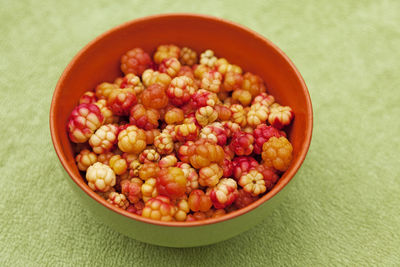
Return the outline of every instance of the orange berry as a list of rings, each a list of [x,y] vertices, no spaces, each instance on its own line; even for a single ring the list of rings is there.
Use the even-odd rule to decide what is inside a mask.
[[[110,94],[113,90],[118,88],[115,84],[104,82],[96,86],[95,91],[95,93],[98,99],[108,99],[108,98]]]
[[[141,95],[142,104],[146,107],[148,108],[159,109],[166,107],[168,104],[168,98],[165,92],[163,87],[159,84],[155,84],[148,86]]]
[[[196,189],[191,192],[189,196],[188,202],[190,209],[191,210],[195,212],[199,211],[203,212],[207,211],[211,208],[212,204],[210,197],[204,193],[205,192],[199,189]]]
[[[144,71],[142,75],[142,80],[143,84],[147,87],[151,86],[149,85],[157,84],[161,85],[163,88],[167,88],[171,81],[171,77],[167,74],[165,73],[161,73],[152,69],[148,69]]]
[[[184,113],[182,110],[182,109],[177,108],[173,108],[166,112],[164,119],[167,124],[176,124],[181,123],[184,119]]]
[[[148,218],[161,221],[172,221],[174,216],[176,212],[176,207],[173,206],[168,197],[162,196],[158,196],[156,197],[151,199],[146,202],[145,205],[144,209],[142,211],[142,216]]]
[[[121,151],[131,153],[138,154],[144,150],[146,146],[146,135],[144,131],[145,130],[140,129],[133,125],[129,126],[118,134],[118,146]]]
[[[212,187],[218,184],[219,181],[223,174],[223,172],[222,168],[218,166],[219,165],[214,163],[209,166],[201,168],[199,172],[199,184],[202,186]]]
[[[86,171],[88,167],[92,165],[97,162],[97,155],[93,152],[87,149],[83,149],[76,157],[75,159],[77,163],[78,169],[82,171]]]
[[[180,48],[175,45],[169,44],[171,45],[162,45],[158,46],[156,51],[154,54],[153,58],[155,63],[159,64],[165,59],[171,58],[171,57],[175,58],[179,58],[180,54]]]
[[[186,65],[191,66],[197,63],[197,53],[193,50],[187,47],[183,47],[180,51],[180,53],[179,60],[182,65]]]
[[[276,138],[278,137],[272,136],[268,141],[263,144],[263,148],[262,157],[266,166],[275,168],[277,170],[281,171],[285,171],[289,168],[292,158],[292,154],[293,148],[291,144],[287,138],[283,137]]]
[[[157,181],[157,189],[159,194],[168,196],[172,199],[175,199],[179,197],[184,195],[186,190],[186,184],[187,180],[181,168],[175,167],[170,167],[166,168],[162,168],[158,174]]]
[[[109,165],[117,175],[121,175],[125,173],[126,172],[128,167],[127,164],[126,160],[124,159],[119,155],[115,155],[111,157],[109,161]]]

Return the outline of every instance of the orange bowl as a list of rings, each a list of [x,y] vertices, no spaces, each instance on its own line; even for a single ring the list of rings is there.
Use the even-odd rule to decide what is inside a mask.
[[[205,245],[227,239],[248,229],[263,219],[282,197],[282,192],[297,172],[306,156],[311,141],[313,120],[311,100],[306,86],[299,72],[287,56],[274,44],[254,31],[232,22],[214,17],[192,14],[164,14],[137,19],[116,27],[99,36],[83,48],[70,62],[60,78],[55,89],[50,110],[50,125],[51,135],[55,150],[63,167],[69,175],[68,179],[83,202],[98,218],[124,234],[144,242],[166,246],[183,247]],[[293,146],[293,160],[290,167],[283,175],[273,189],[255,202],[244,208],[230,213],[223,217],[193,222],[161,222],[148,219],[115,207],[107,202],[89,188],[76,166],[73,152],[66,130],[68,116],[77,104],[80,96],[86,91],[90,90],[103,81],[112,81],[122,74],[120,70],[120,58],[127,50],[139,46],[149,53],[153,53],[158,45],[170,43],[190,47],[199,52],[209,49],[214,50],[217,56],[226,58],[229,62],[241,66],[243,70],[252,72],[262,77],[266,83],[268,92],[274,96],[279,103],[290,106],[295,114],[295,118],[288,130],[288,136]]]

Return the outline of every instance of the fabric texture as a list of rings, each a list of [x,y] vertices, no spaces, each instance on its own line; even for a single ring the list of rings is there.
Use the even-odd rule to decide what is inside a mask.
[[[0,167],[1,191],[0,214],[0,266],[7,266],[82,266],[195,266],[212,265],[231,266],[327,266],[333,265],[366,266],[372,265],[393,266],[400,263],[400,136],[400,93],[399,64],[400,30],[400,1],[319,1],[315,0],[297,1],[160,1],[109,1],[103,0],[73,1],[14,1],[0,0],[0,112],[1,116],[0,147],[1,154]],[[68,184],[51,142],[48,119],[50,104],[55,85],[66,65],[83,46],[99,34],[126,21],[147,15],[167,12],[193,12],[214,15],[240,23],[262,34],[276,44],[292,59],[307,83],[313,104],[315,120],[312,144],[306,160],[294,180],[288,196],[269,217],[256,227],[228,241],[205,247],[185,249],[173,249],[148,245],[123,236],[95,219],[80,203]]]

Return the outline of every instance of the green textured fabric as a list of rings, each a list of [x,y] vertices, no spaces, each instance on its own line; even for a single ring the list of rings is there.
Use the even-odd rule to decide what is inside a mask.
[[[1,116],[0,147],[1,200],[0,205],[0,266],[57,265],[100,265],[111,266],[142,265],[146,266],[219,265],[266,265],[289,266],[335,265],[364,266],[371,265],[394,266],[400,264],[400,118],[400,56],[400,1],[225,1],[97,1],[14,1],[0,0],[0,112]],[[232,239],[212,246],[187,249],[171,249],[144,244],[124,236],[95,220],[80,203],[67,183],[51,143],[48,124],[48,116],[51,99],[56,82],[69,61],[85,44],[104,31],[123,22],[147,15],[166,12],[195,12],[215,15],[243,24],[264,35],[286,52],[301,72],[308,86],[313,103],[315,119],[313,141],[307,158],[294,180],[287,197],[263,223],[251,230]]]

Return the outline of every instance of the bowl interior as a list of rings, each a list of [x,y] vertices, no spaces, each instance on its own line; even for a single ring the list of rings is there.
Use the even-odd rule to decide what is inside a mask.
[[[230,62],[241,66],[243,70],[255,73],[263,78],[266,84],[268,93],[272,94],[280,104],[288,105],[294,110],[295,116],[294,122],[288,130],[289,138],[293,145],[294,151],[293,164],[283,176],[275,187],[258,202],[262,202],[278,192],[293,176],[303,161],[310,142],[312,127],[312,115],[311,104],[307,90],[301,77],[293,65],[282,52],[271,43],[255,33],[235,24],[220,19],[194,15],[165,15],[145,18],[124,24],[98,37],[84,48],[71,62],[60,79],[55,91],[52,104],[50,119],[53,142],[61,162],[75,182],[81,187],[89,189],[75,165],[73,153],[66,131],[67,118],[72,110],[77,104],[79,98],[85,91],[94,89],[97,84],[106,81],[112,82],[115,78],[121,75],[119,59],[127,51],[135,47],[141,47],[149,53],[153,53],[158,45],[171,43],[181,46],[188,46],[194,49],[199,53],[208,48],[214,50],[217,56],[224,57]]]

